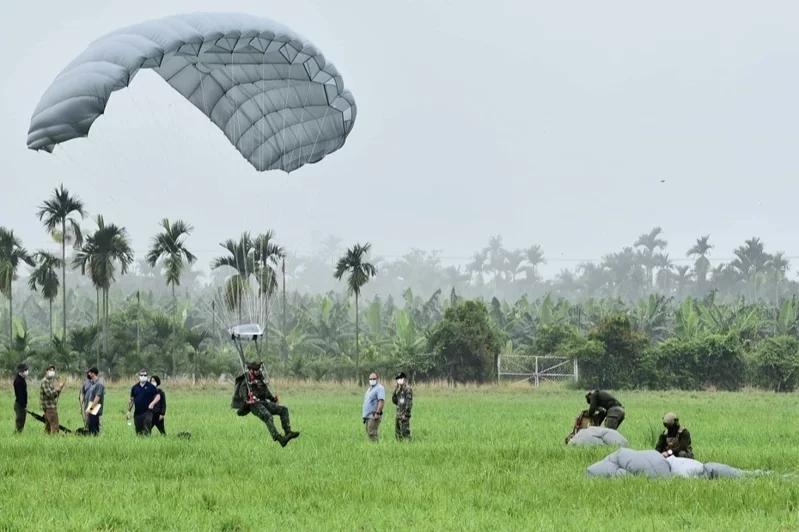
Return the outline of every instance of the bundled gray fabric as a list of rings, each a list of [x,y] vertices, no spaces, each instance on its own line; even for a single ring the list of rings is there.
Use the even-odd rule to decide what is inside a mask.
[[[739,478],[749,475],[767,474],[762,471],[744,471],[724,464],[714,463],[703,464],[697,460],[673,457],[666,460],[659,452],[652,450],[634,450],[622,448],[612,453],[602,460],[592,465],[587,468],[587,475],[594,477],[615,477],[629,474],[644,475],[651,478],[670,477],[674,476],[700,478]]]
[[[615,430],[597,426],[591,426],[577,432],[569,441],[568,445],[584,446],[609,445],[623,447],[628,447],[628,441],[619,432]]]
[[[342,147],[355,121],[356,104],[336,68],[309,42],[284,26],[267,19],[242,14],[196,13],[149,21],[116,31],[94,42],[62,71],[43,95],[32,116],[28,137],[29,149],[51,151],[59,143],[87,135],[92,124],[103,113],[111,93],[127,86],[140,69],[151,68],[214,122],[247,160],[258,170],[280,169],[289,172],[307,163],[313,163]]]

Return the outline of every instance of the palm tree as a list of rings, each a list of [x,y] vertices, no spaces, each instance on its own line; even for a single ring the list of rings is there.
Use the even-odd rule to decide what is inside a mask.
[[[267,232],[257,236],[254,242],[253,257],[257,271],[256,277],[259,287],[259,291],[264,300],[264,348],[268,350],[269,306],[269,299],[278,288],[277,276],[278,276],[276,269],[280,261],[285,255],[284,249],[274,242],[274,232],[268,229]]]
[[[359,297],[361,289],[377,272],[376,268],[370,263],[364,262],[365,256],[369,251],[371,247],[370,242],[364,245],[356,244],[353,248],[349,248],[344,256],[339,259],[334,275],[336,279],[341,280],[345,273],[349,273],[347,280],[348,291],[355,295],[356,341],[356,375],[360,376],[359,367]]]
[[[124,228],[111,224],[105,224],[103,217],[98,214],[97,219],[98,229],[86,238],[84,243],[73,258],[73,266],[81,268],[81,273],[85,275],[87,271],[98,293],[98,310],[100,305],[99,295],[102,291],[102,307],[104,336],[103,343],[104,351],[107,355],[108,343],[109,299],[110,286],[114,282],[117,266],[121,274],[127,273],[128,266],[133,262],[134,255],[129,243],[127,232]]]
[[[180,279],[187,262],[190,266],[196,261],[196,257],[186,248],[184,238],[189,236],[194,228],[179,219],[172,223],[165,217],[161,222],[162,232],[153,237],[152,244],[146,258],[148,264],[154,268],[159,260],[163,257],[167,286],[171,287],[173,301],[176,301],[175,288],[180,285]]]
[[[759,274],[765,271],[772,257],[764,251],[764,245],[759,238],[753,237],[734,250],[735,258],[730,265],[752,286],[752,294],[753,300],[757,300],[757,278]]]
[[[0,292],[8,298],[9,306],[9,343],[13,338],[13,301],[12,286],[13,282],[17,277],[17,269],[22,262],[32,267],[36,264],[23,246],[21,242],[12,231],[0,226]]]
[[[218,257],[212,261],[212,270],[227,266],[235,269],[236,273],[225,280],[225,302],[230,310],[236,310],[240,324],[242,319],[242,300],[249,287],[249,279],[256,269],[254,261],[254,243],[248,232],[243,232],[238,242],[229,239],[219,245],[230,253],[226,256]]]
[[[59,288],[59,280],[57,271],[62,265],[61,259],[45,251],[39,251],[34,256],[34,260],[36,265],[28,280],[28,286],[33,291],[40,290],[44,298],[48,301],[49,307],[49,320],[50,338],[53,339],[53,325],[52,314],[53,300],[57,297]]]
[[[66,339],[67,335],[66,276],[66,243],[71,240],[75,250],[82,245],[82,232],[78,221],[74,215],[79,215],[82,220],[85,216],[84,205],[77,196],[70,195],[69,191],[61,184],[58,188],[54,189],[52,197],[44,202],[39,208],[38,215],[48,232],[61,242],[62,294],[63,311],[62,322],[62,338]]]
[[[713,246],[709,244],[710,235],[704,235],[697,239],[695,245],[688,250],[688,256],[696,256],[694,267],[699,295],[703,295],[707,281],[707,275],[710,269],[710,263],[707,258],[707,254]]]
[[[646,268],[647,276],[647,284],[650,288],[654,285],[652,275],[653,269],[656,265],[655,251],[659,249],[665,249],[668,242],[661,238],[662,230],[660,227],[655,227],[648,233],[640,235],[634,244],[634,247],[641,247],[645,248],[641,252],[641,260]]]

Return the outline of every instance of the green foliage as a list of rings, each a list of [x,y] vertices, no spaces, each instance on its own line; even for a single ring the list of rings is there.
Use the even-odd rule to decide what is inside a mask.
[[[436,373],[452,382],[483,382],[495,376],[496,359],[501,347],[499,334],[490,323],[487,309],[481,301],[467,301],[457,306],[448,308],[445,314],[443,320],[433,327],[428,337],[428,345],[437,356]]]
[[[647,359],[644,364],[650,375],[641,378],[643,384],[656,389],[702,389],[713,387],[728,390],[737,390],[744,384],[746,376],[746,364],[740,341],[732,334],[722,335],[717,334],[691,338],[672,338],[650,348],[647,352]]]
[[[771,389],[777,392],[789,392],[794,391],[799,383],[799,341],[793,336],[779,336],[773,338],[765,339],[754,353],[753,360],[753,373],[755,382],[762,387]]]
[[[617,314],[603,320],[588,336],[588,340],[596,343],[587,345],[580,352],[580,377],[582,385],[586,387],[607,388],[627,388],[634,387],[640,384],[636,375],[645,349],[648,343],[647,337],[633,329],[629,317],[623,314]],[[597,345],[601,346],[600,350],[595,349]]]

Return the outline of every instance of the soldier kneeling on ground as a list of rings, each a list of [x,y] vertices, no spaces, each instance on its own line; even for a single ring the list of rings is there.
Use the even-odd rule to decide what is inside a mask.
[[[266,424],[268,430],[274,441],[278,442],[283,448],[291,440],[298,437],[300,433],[291,430],[288,409],[278,403],[279,399],[277,395],[273,395],[268,386],[263,374],[261,362],[252,362],[247,364],[247,372],[236,378],[234,392],[231,407],[235,409],[240,417],[252,413]],[[273,415],[280,417],[284,435],[278,432],[273,421]]]
[[[604,427],[617,430],[625,418],[625,412],[621,403],[609,393],[603,390],[589,391],[586,395],[586,400],[589,405],[588,416],[592,420],[593,424],[599,426],[604,420]]]
[[[666,430],[660,435],[655,449],[665,457],[674,456],[693,459],[692,443],[690,434],[688,430],[680,426],[678,416],[673,413],[666,413],[663,418],[663,423]]]

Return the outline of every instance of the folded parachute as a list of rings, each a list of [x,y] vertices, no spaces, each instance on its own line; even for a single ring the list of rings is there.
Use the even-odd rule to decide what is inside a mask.
[[[628,442],[625,437],[616,430],[598,426],[591,426],[580,430],[568,441],[568,445],[581,446],[613,445],[621,447],[628,447]]]
[[[622,448],[612,453],[602,460],[588,467],[587,475],[593,477],[614,477],[631,475],[643,475],[651,478],[664,477],[726,478],[738,478],[743,476],[764,474],[764,471],[744,471],[724,464],[712,463],[702,463],[696,460],[676,457],[664,458],[659,452],[652,450],[635,450]]]
[[[28,148],[51,151],[56,145],[74,138],[87,136],[93,122],[102,114],[112,93],[127,86],[140,69],[152,69],[215,123],[243,156],[259,171],[277,169],[289,172],[309,163],[314,163],[343,146],[356,118],[356,106],[352,94],[345,90],[341,75],[316,47],[286,27],[267,19],[241,14],[196,13],[149,21],[116,31],[94,42],[59,74],[43,95],[33,114],[28,135]]]

